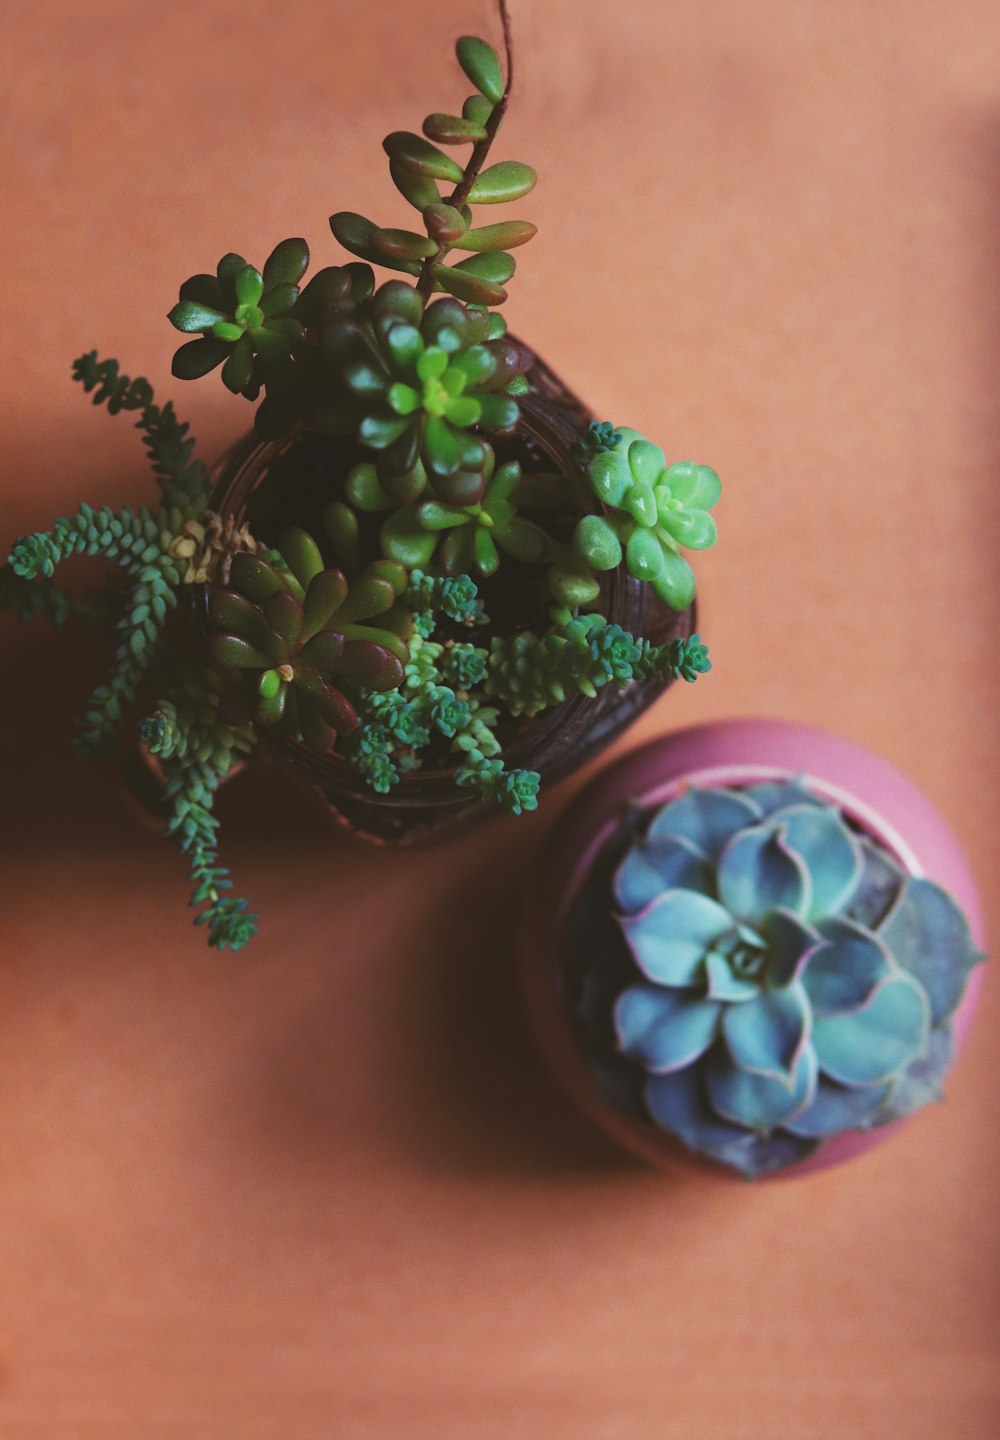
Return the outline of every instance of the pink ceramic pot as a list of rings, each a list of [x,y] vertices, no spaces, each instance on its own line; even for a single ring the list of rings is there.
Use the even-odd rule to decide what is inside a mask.
[[[653,741],[605,770],[578,796],[556,828],[525,908],[519,947],[523,991],[539,1046],[560,1084],[593,1121],[623,1145],[657,1166],[695,1165],[739,1179],[728,1167],[696,1156],[666,1132],[615,1109],[595,1097],[592,1073],[566,998],[558,964],[562,926],[601,849],[617,829],[627,808],[656,809],[687,785],[730,786],[803,776],[814,793],[837,804],[912,875],[928,877],[950,891],[966,914],[975,943],[983,949],[984,933],[981,906],[970,870],[949,827],[927,799],[891,765],[843,737],[815,728],[771,720],[732,720],[690,728]],[[766,1178],[805,1174],[850,1158],[885,1140],[903,1121],[866,1132],[848,1132],[824,1142],[816,1154]],[[983,970],[975,968],[953,1020],[957,1049],[966,1039],[980,995]]]

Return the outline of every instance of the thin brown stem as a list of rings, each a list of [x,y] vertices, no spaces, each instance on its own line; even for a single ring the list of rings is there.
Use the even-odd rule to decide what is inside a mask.
[[[513,50],[511,26],[506,0],[499,0],[499,9],[503,31],[506,67],[505,87],[501,98],[494,107],[486,124],[486,133],[483,139],[475,144],[461,180],[445,203],[459,210],[466,202],[473,185],[481,170],[506,112],[513,81]],[[441,241],[435,254],[424,260],[415,289],[426,298],[432,294],[435,282],[433,269],[441,263],[451,248],[461,248],[461,242],[449,242]]]

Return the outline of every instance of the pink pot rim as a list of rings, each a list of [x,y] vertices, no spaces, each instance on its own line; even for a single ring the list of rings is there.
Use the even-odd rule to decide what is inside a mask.
[[[837,804],[897,859],[911,875],[929,877],[950,891],[965,911],[975,943],[984,948],[983,912],[973,877],[953,832],[928,799],[891,764],[844,737],[818,728],[766,719],[711,722],[657,738],[610,765],[577,795],[556,825],[523,907],[518,950],[522,990],[535,1038],[558,1083],[599,1127],[635,1154],[661,1168],[695,1168],[744,1183],[736,1171],[692,1152],[669,1134],[613,1108],[595,1096],[591,1071],[563,995],[558,958],[562,924],[601,850],[618,827],[626,808],[655,809],[688,786],[718,787],[802,776],[810,788]],[[870,1132],[846,1132],[823,1143],[814,1155],[761,1179],[796,1177],[837,1164],[881,1143],[908,1121],[900,1120]],[[983,966],[975,967],[953,1019],[956,1055],[967,1039],[983,985]]]

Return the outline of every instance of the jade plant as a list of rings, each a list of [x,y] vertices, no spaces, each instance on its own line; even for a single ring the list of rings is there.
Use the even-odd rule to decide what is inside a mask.
[[[952,1054],[952,1019],[973,966],[982,960],[958,904],[936,883],[907,874],[889,853],[799,780],[729,789],[690,789],[658,810],[628,845],[613,874],[610,902],[617,939],[586,961],[581,1003],[596,1047],[597,1063],[638,1117],[668,1132],[692,1150],[751,1177],[790,1164],[845,1130],[865,1130],[902,1118],[937,1097]]]
[[[26,617],[42,612],[61,625],[74,614],[116,626],[115,668],[88,703],[77,744],[91,755],[109,751],[129,707],[139,709],[138,740],[162,780],[170,832],[190,861],[194,905],[213,945],[238,949],[255,932],[256,919],[216,858],[215,791],[260,742],[336,757],[379,797],[424,767],[451,770],[456,786],[515,815],[536,808],[540,776],[505,762],[507,746],[549,708],[643,682],[692,681],[711,666],[697,634],[662,644],[624,629],[602,608],[606,572],[621,568],[624,583],[648,585],[661,605],[683,612],[694,599],[694,574],[680,552],[712,545],[719,478],[706,466],[674,461],[627,426],[583,421],[570,457],[560,464],[518,444],[524,398],[533,394],[533,351],[509,334],[500,309],[534,224],[520,218],[492,218],[497,208],[526,197],[537,179],[530,165],[494,154],[511,93],[513,59],[508,15],[500,0],[505,62],[485,40],[463,36],[455,53],[473,94],[425,117],[421,133],[397,130],[383,141],[391,182],[414,214],[408,229],[340,209],[329,218],[332,236],[346,254],[313,271],[309,245],[295,236],[274,245],[260,269],[235,251],[184,281],[167,318],[183,338],[171,367],[181,382],[218,372],[227,390],[253,403],[255,435],[284,454],[259,481],[268,504],[228,511],[172,404],[158,405],[148,382],[89,351],[74,366],[74,377],[97,405],[135,417],[161,494],[155,506],[117,511],[89,507],[13,544],[3,575],[3,600]],[[82,552],[119,569],[105,593],[73,597],[55,578],[61,561]],[[320,501],[300,510],[294,471],[310,442],[331,446]]]

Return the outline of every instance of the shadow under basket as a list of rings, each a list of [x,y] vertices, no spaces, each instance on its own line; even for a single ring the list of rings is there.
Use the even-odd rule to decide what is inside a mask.
[[[497,804],[456,786],[451,769],[426,767],[400,780],[387,795],[375,793],[348,760],[334,753],[322,754],[262,727],[258,739],[262,753],[288,770],[321,803],[333,821],[370,842],[406,847],[439,843],[499,813]],[[211,503],[214,510],[239,521],[248,518],[256,537],[272,545],[285,525],[296,524],[319,535],[321,512],[356,463],[372,456],[351,440],[331,440],[294,434],[279,442],[263,442],[251,435],[235,447],[219,466]],[[502,738],[506,766],[539,771],[543,789],[583,765],[624,731],[672,682],[647,681],[622,690],[607,684],[594,699],[576,695],[530,721],[513,722]],[[537,357],[528,375],[530,392],[518,400],[521,416],[516,430],[494,441],[498,463],[517,458],[526,470],[579,474],[571,449],[594,416]],[[620,567],[601,576],[601,591],[592,607],[613,622],[660,645],[688,636],[696,629],[695,606],[676,613],[661,604],[650,589]],[[287,504],[280,514],[258,513],[263,484],[277,466],[295,469],[297,448],[312,451],[302,469],[302,484],[294,508]],[[495,633],[513,632],[531,621],[496,604],[487,589],[484,595]]]

